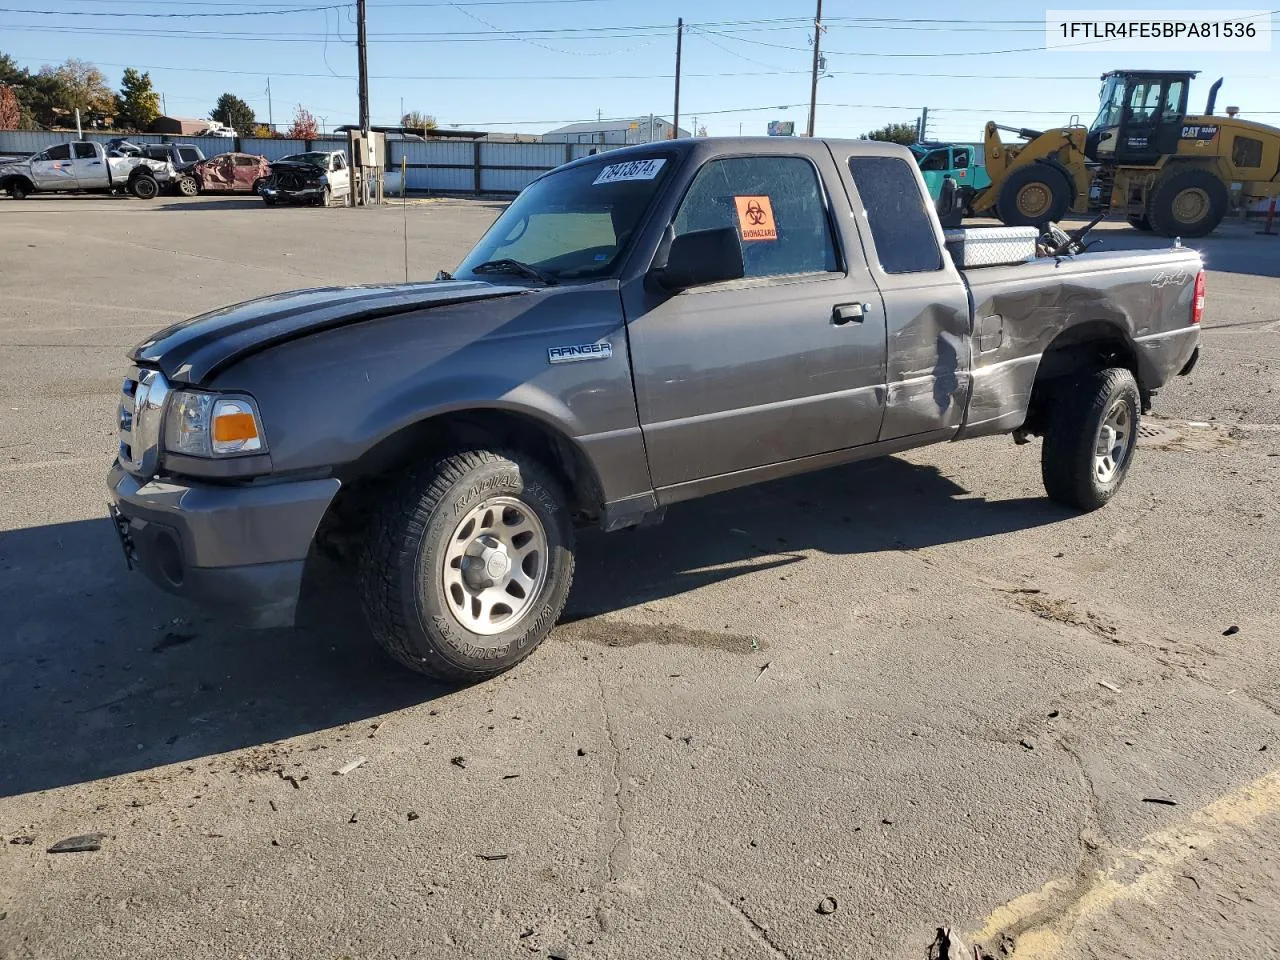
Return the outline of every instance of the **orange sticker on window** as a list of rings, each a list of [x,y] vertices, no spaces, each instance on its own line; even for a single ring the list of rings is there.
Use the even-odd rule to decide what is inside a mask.
[[[769,196],[735,196],[735,201],[742,241],[777,240],[776,226]]]

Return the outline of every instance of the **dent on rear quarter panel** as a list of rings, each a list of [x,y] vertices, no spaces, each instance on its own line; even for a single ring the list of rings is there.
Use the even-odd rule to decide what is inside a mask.
[[[1016,266],[975,269],[966,273],[975,305],[973,388],[966,424],[961,435],[967,437],[1015,430],[1024,420],[1040,359],[1057,338],[1086,323],[1104,323],[1136,348],[1141,383],[1146,389],[1161,385],[1181,367],[1153,356],[1161,351],[1144,348],[1139,338],[1178,330],[1188,324],[1194,279],[1201,263],[1195,251],[1179,250],[1159,253],[1097,253],[1063,261],[1041,260]],[[1190,277],[1186,284],[1151,284],[1158,274],[1182,267]]]

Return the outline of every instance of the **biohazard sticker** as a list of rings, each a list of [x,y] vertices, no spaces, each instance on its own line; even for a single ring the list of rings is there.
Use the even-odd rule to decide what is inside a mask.
[[[735,202],[742,241],[777,240],[777,231],[769,196],[735,196]]]

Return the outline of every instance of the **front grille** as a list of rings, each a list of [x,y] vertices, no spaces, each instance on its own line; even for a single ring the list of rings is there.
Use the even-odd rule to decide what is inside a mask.
[[[153,476],[158,468],[160,435],[164,410],[170,391],[169,385],[160,371],[136,367],[123,379],[118,415],[119,445],[119,459],[122,466],[131,473],[141,476]]]

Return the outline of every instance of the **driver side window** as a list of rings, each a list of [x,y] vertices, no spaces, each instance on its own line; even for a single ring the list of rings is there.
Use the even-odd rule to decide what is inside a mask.
[[[51,148],[45,152],[44,159],[53,161],[68,160],[71,158],[70,146],[66,144],[62,144]]]
[[[948,170],[948,158],[947,151],[943,149],[928,154],[920,166],[922,171],[929,172],[936,172]]]
[[[675,236],[702,230],[730,227],[737,232],[744,258],[744,276],[748,278],[835,272],[839,267],[822,188],[814,165],[802,157],[732,157],[709,162],[698,172],[674,220]]]

